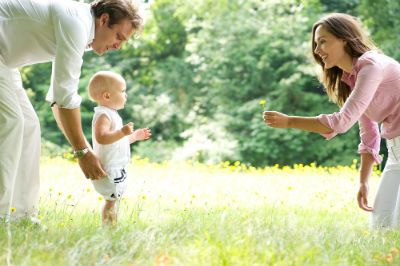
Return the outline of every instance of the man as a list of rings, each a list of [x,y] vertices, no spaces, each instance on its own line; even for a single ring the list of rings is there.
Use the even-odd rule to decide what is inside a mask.
[[[106,175],[84,136],[81,125],[80,110],[81,97],[77,93],[84,51],[90,48],[99,55],[113,49],[119,49],[123,42],[127,41],[133,33],[141,29],[142,21],[137,9],[130,0],[96,0],[90,4],[61,0],[2,0],[0,4],[0,217],[4,218],[28,216],[36,217],[39,191],[40,128],[38,118],[22,86],[21,78],[17,68],[23,66],[48,61],[52,61],[52,70],[51,85],[46,98],[51,104],[54,116],[60,128],[74,149],[74,153],[85,176],[90,179],[99,179]]]

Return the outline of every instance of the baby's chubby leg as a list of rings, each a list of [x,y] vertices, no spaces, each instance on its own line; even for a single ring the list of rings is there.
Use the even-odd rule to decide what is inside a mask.
[[[105,203],[102,212],[102,220],[103,224],[114,225],[114,227],[117,223],[117,219],[116,206],[116,200],[105,200]]]

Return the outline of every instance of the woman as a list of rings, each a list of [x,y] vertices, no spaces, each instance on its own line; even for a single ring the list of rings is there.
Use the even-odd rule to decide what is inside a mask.
[[[316,117],[308,117],[290,116],[274,111],[264,111],[264,121],[268,126],[278,128],[295,128],[319,133],[329,140],[337,134],[346,132],[358,119],[361,141],[358,150],[361,155],[360,178],[360,186],[357,198],[361,209],[372,212],[371,221],[371,226],[396,226],[400,209],[400,197],[399,193],[400,177],[400,64],[393,59],[382,54],[365,36],[356,18],[349,15],[335,13],[327,16],[315,23],[312,29],[312,50],[314,59],[322,68],[322,81],[330,99],[338,104],[340,111],[332,114],[322,114]],[[369,178],[375,161],[378,165],[383,160],[379,157],[380,135],[387,140],[389,157],[378,188],[373,208],[368,205]],[[381,128],[381,135],[379,132],[378,123],[382,123]]]

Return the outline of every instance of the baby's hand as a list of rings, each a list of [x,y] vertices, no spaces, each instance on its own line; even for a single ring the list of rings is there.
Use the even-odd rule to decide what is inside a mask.
[[[133,135],[135,140],[141,140],[148,139],[152,134],[151,135],[151,130],[149,128],[145,128],[143,129],[139,129],[135,131],[134,131]]]
[[[135,125],[131,122],[127,123],[129,124],[124,125],[121,129],[122,133],[126,136],[127,136],[133,133],[134,132],[133,129],[133,125]]]

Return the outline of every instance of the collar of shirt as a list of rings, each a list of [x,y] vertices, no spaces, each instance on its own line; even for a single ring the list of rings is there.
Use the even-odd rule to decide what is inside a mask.
[[[356,74],[356,70],[355,66],[359,58],[355,57],[353,59],[352,67],[350,73],[348,73],[344,71],[343,72],[342,76],[341,81],[345,82],[347,85],[351,86],[351,80]]]
[[[95,17],[92,10],[90,11],[92,18],[92,22],[91,27],[89,33],[88,39],[88,43],[85,50],[88,51],[92,50],[92,47],[89,45],[93,42],[95,35]]]

